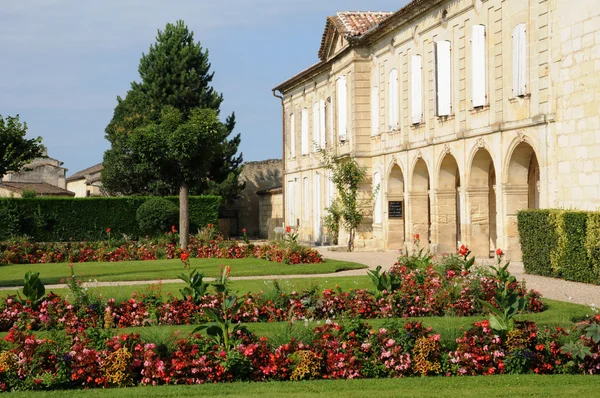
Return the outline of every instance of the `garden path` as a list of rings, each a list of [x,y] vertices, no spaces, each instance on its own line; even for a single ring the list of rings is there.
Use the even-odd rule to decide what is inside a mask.
[[[509,271],[519,280],[525,280],[528,289],[532,289],[540,291],[543,297],[555,300],[570,302],[579,304],[600,306],[600,286],[596,285],[572,282],[554,278],[525,274],[523,262],[510,262]],[[322,253],[324,257],[344,261],[351,261],[367,265],[370,269],[374,269],[380,264],[384,270],[391,268],[399,255],[398,251],[352,252],[331,251],[328,247],[316,248]],[[324,274],[316,274],[257,276],[232,277],[231,280],[275,279],[279,280],[301,278],[331,278],[349,276],[367,276],[367,269],[360,269]],[[106,282],[96,282],[89,284],[83,284],[91,287],[110,286],[142,285],[160,282],[157,280],[149,281],[128,281]],[[478,259],[476,264],[485,265],[495,264],[495,259]],[[55,289],[66,288],[66,284],[46,285],[46,289]],[[173,283],[181,283],[181,279],[167,279],[159,281],[164,284]],[[13,290],[17,287],[7,287],[0,290]],[[206,278],[207,282],[215,278]]]

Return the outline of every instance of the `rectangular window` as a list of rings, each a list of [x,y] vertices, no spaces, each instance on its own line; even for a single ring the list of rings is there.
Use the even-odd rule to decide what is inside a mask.
[[[389,74],[388,91],[388,123],[389,131],[393,131],[398,129],[398,119],[399,115],[398,104],[398,77],[396,69],[392,69]]]
[[[327,112],[327,117],[328,137],[327,142],[331,143],[335,143],[334,126],[334,107],[332,103],[332,98],[330,97],[329,96],[326,102]]]
[[[436,101],[437,116],[447,116],[451,114],[451,56],[450,41],[437,41],[435,44],[435,56],[436,78]]]
[[[296,149],[295,144],[296,146],[295,139],[295,134],[296,136],[295,129],[295,116],[293,112],[290,116],[290,145],[289,149],[291,158],[295,158]]]
[[[302,209],[303,207],[304,221],[306,222],[310,221],[309,214],[309,203],[310,205],[309,196],[309,190],[308,177],[304,177],[303,182],[303,204]]]
[[[308,121],[308,112],[307,108],[303,108],[301,116],[301,154],[304,155],[308,154],[309,150],[309,146]]]
[[[411,116],[412,124],[418,124],[422,122],[423,116],[423,110],[422,103],[423,99],[422,92],[422,59],[420,55],[413,55],[411,58]]]
[[[346,77],[342,76],[337,79],[337,110],[338,120],[337,124],[338,130],[338,137],[340,141],[345,142],[347,139],[347,90]]]
[[[522,96],[526,95],[526,60],[527,54],[526,25],[522,23],[515,26],[513,33],[513,96]]]
[[[319,103],[319,118],[320,124],[319,128],[320,132],[320,145],[322,148],[326,148],[326,117],[325,100],[320,100]]]
[[[320,117],[319,106],[318,102],[314,102],[313,107],[313,144],[314,142],[313,149],[315,151],[317,151],[320,146]]]
[[[332,172],[333,171],[329,170],[327,176],[327,207],[329,208],[332,206],[335,190],[332,178],[333,178]]]
[[[317,171],[314,175],[314,205],[313,209],[314,221],[314,241],[320,241],[321,229],[321,195],[320,176]]]
[[[287,213],[288,213],[286,223],[287,226],[296,226],[294,201],[295,197],[295,182],[291,179],[288,183],[288,188],[286,193],[286,197]]]
[[[474,108],[484,106],[486,105],[486,82],[486,50],[485,25],[474,25],[472,28],[472,38],[471,42],[472,48],[472,69],[471,73],[472,87],[472,105]]]
[[[381,224],[382,220],[382,208],[381,197],[382,199],[381,190],[381,176],[379,172],[375,172],[373,176],[373,180],[372,185],[374,192],[375,196],[374,197],[374,204],[373,223],[377,224]]]

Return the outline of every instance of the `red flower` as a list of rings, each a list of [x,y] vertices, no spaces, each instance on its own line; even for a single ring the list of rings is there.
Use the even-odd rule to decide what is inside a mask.
[[[106,233],[109,234],[110,234],[111,230],[111,228],[106,228]]]
[[[172,230],[171,228],[172,233],[177,233],[177,230],[175,226],[173,224],[172,226]]]
[[[189,257],[189,253],[185,251],[181,253],[180,256],[181,261],[187,261]]]
[[[469,251],[468,247],[462,244],[459,250],[459,254],[464,257],[468,255]]]
[[[286,226],[286,233],[291,233],[292,229],[292,227],[290,226]]]
[[[496,256],[503,256],[504,254],[504,253],[501,248],[498,248],[496,251]]]
[[[242,228],[242,233],[245,234],[246,234],[246,228]]]

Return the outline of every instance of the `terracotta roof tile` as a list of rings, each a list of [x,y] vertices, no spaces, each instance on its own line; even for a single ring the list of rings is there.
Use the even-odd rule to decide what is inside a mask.
[[[34,191],[39,195],[58,196],[75,196],[75,193],[59,187],[46,183],[13,182],[3,182],[0,187],[16,193],[22,193],[29,190]]]
[[[369,11],[365,12],[348,11],[346,12],[338,12],[337,15],[328,17],[322,39],[318,55],[321,60],[325,60],[326,56],[326,52],[329,46],[333,36],[332,29],[335,29],[339,34],[345,38],[360,36],[364,34],[377,26],[383,21],[393,14],[392,12],[373,12]]]

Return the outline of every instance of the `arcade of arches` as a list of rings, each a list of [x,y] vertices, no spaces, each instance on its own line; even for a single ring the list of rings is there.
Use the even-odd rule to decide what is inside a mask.
[[[411,249],[414,234],[420,234],[420,246],[429,248],[435,253],[453,253],[462,244],[467,244],[477,257],[492,257],[497,247],[503,247],[509,258],[520,259],[520,251],[516,215],[519,210],[539,207],[540,201],[539,195],[540,169],[535,151],[529,143],[521,139],[504,162],[504,170],[496,170],[498,166],[487,148],[482,145],[476,148],[470,160],[465,159],[466,166],[462,170],[454,155],[449,151],[445,152],[436,168],[422,156],[417,156],[409,171],[405,170],[402,163],[394,160],[388,170],[387,179],[382,185],[385,189],[383,208],[386,226],[385,245],[388,249]],[[392,213],[391,203],[402,203],[402,217]],[[409,176],[407,184],[404,176]]]

